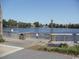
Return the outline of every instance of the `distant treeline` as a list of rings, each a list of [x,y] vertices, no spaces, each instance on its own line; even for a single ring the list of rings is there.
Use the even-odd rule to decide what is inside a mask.
[[[4,19],[3,20],[3,27],[15,28],[19,27],[17,28],[25,28],[38,27],[42,27],[55,28],[79,28],[79,24],[61,24],[51,23],[51,22],[48,24],[42,24],[38,22],[31,23],[21,22],[17,22],[16,20],[10,19],[7,21]]]

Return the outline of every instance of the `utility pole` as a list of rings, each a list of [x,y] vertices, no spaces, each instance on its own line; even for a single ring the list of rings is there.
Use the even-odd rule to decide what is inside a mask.
[[[3,24],[2,19],[2,11],[1,4],[1,0],[0,3],[0,35],[4,34],[3,33],[3,27],[2,22]]]

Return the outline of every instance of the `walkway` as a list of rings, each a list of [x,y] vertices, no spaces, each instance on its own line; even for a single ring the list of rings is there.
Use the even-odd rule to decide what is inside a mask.
[[[65,55],[56,53],[51,53],[47,52],[37,51],[25,49],[20,51],[19,51],[10,55],[6,56],[0,59],[72,59],[72,57],[70,56]]]

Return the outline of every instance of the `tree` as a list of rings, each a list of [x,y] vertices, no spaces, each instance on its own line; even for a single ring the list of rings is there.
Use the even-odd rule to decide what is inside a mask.
[[[18,25],[19,28],[26,28],[26,24],[22,22],[19,22]]]
[[[11,27],[16,27],[17,25],[17,21],[13,20],[14,19],[9,19],[8,22],[8,26]]]
[[[31,23],[26,23],[26,27],[30,28],[31,27],[32,27]]]
[[[8,27],[8,23],[4,18],[3,21],[3,27]]]
[[[55,27],[55,23],[49,23],[48,27],[50,28],[54,28]]]
[[[19,22],[18,25],[19,28],[28,28],[32,27],[31,23],[29,23]]]
[[[39,22],[35,22],[33,23],[35,27],[40,27],[40,23]]]

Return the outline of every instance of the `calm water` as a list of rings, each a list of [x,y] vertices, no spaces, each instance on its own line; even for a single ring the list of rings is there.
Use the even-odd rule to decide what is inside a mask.
[[[14,31],[12,32],[20,33],[24,33],[31,32],[38,33],[36,32],[41,33],[52,33],[50,32],[57,33],[79,33],[79,29],[73,29],[61,28],[52,28],[54,29],[46,28],[12,28]],[[3,28],[5,29],[2,31],[7,32],[11,32],[11,28]]]

